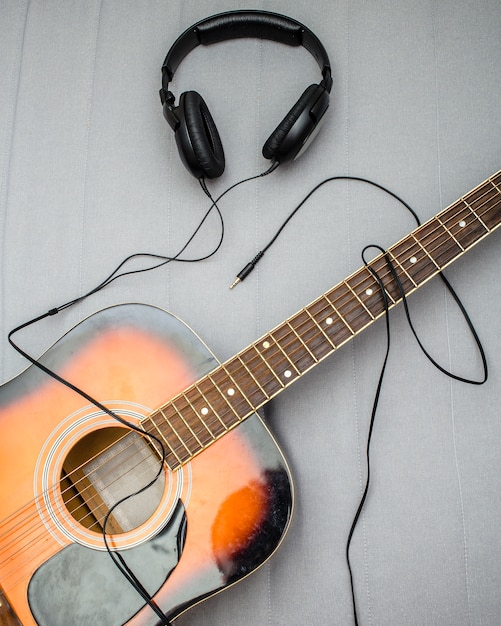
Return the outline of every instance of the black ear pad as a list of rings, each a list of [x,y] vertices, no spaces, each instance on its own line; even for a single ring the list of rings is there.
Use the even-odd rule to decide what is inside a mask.
[[[265,158],[274,160],[283,163],[293,160],[303,152],[315,136],[314,132],[329,105],[329,94],[321,85],[313,84],[306,89],[296,103],[270,136],[264,145],[262,153]]]
[[[181,159],[189,171],[198,179],[205,177],[210,179],[219,177],[225,169],[225,157],[220,137],[213,119],[203,98],[196,91],[189,91],[181,94],[179,105],[175,110],[179,123],[175,136]]]

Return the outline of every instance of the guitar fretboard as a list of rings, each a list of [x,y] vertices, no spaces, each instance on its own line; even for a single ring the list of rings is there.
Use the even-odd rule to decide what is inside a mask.
[[[142,425],[145,431],[161,438],[166,443],[167,463],[173,471],[191,459],[236,426],[313,367],[363,330],[385,313],[385,305],[378,282],[368,267],[363,267],[245,349],[218,367],[143,420]],[[498,227],[501,222],[501,171],[413,231],[386,251],[398,276],[401,286],[395,281],[384,253],[378,256],[368,264],[382,280],[390,307],[395,306],[402,298],[401,288],[408,296]]]

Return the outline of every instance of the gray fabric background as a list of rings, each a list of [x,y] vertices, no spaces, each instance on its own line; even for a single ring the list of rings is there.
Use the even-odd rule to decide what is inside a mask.
[[[195,265],[171,265],[156,272],[119,281],[104,292],[24,333],[22,344],[38,355],[81,318],[107,305],[130,301],[147,302],[173,311],[201,335],[220,359],[228,358],[359,267],[361,249],[366,243],[392,244],[415,227],[409,215],[382,194],[357,184],[334,183],[325,187],[308,203],[246,281],[230,292],[232,278],[267,241],[293,207],[324,177],[345,174],[369,177],[401,194],[426,220],[501,168],[501,6],[498,0],[303,1],[151,0],[0,1],[0,376],[4,382],[27,366],[8,345],[6,334],[14,326],[86,291],[106,276],[123,257],[137,251],[175,254],[207,209],[207,200],[178,158],[174,137],[163,118],[158,96],[161,63],[172,41],[188,26],[211,13],[238,8],[259,8],[289,14],[310,26],[327,48],[333,67],[334,83],[328,117],[313,146],[296,162],[232,192],[220,204],[227,225],[223,247],[211,260]],[[373,483],[353,544],[353,565],[361,625],[494,626],[501,623],[500,373],[501,369],[499,233],[494,233],[446,271],[469,311],[487,351],[491,378],[482,388],[463,385],[440,375],[421,354],[399,309],[392,314],[393,346],[373,439]],[[350,587],[344,554],[346,538],[365,478],[364,446],[375,388],[384,350],[384,326],[380,321],[273,402],[268,420],[290,462],[296,485],[296,512],[291,528],[279,552],[259,571],[230,590],[198,606],[178,620],[178,625],[351,625]],[[209,186],[215,195],[240,179],[266,170],[260,147],[306,86],[318,80],[318,68],[308,53],[269,42],[245,40],[195,50],[182,64],[172,85],[176,95],[193,88],[204,96],[219,128],[228,161],[223,177]],[[464,375],[480,377],[480,360],[462,318],[440,282],[432,281],[411,298],[412,314],[424,342],[442,364]],[[210,250],[219,236],[218,220],[213,216],[189,250],[194,256]]]

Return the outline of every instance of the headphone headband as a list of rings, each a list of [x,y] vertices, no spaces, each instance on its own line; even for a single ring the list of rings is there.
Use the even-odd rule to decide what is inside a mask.
[[[300,156],[309,145],[318,132],[320,123],[329,105],[329,96],[332,86],[331,68],[327,52],[318,38],[306,26],[291,18],[279,14],[256,10],[239,10],[222,13],[203,19],[186,30],[177,38],[167,54],[162,67],[162,84],[160,95],[164,116],[173,131],[182,161],[189,171],[197,178],[216,178],[223,173],[225,166],[224,150],[215,123],[203,98],[195,90],[182,93],[176,105],[174,93],[169,91],[169,84],[183,59],[200,44],[205,46],[231,39],[250,38],[267,39],[295,47],[302,46],[313,55],[323,75],[321,82],[308,87],[263,145],[263,156],[276,164],[288,162]]]
[[[254,38],[272,40],[292,46],[301,46],[308,50],[315,58],[321,70],[323,78],[322,85],[329,93],[332,86],[331,70],[328,55],[323,45],[315,34],[305,26],[296,20],[280,14],[256,10],[238,10],[218,14],[204,19],[190,27],[178,37],[167,54],[162,67],[162,85],[163,97],[167,96],[168,85],[182,60],[194,49],[200,45],[209,45],[227,40],[239,38]]]

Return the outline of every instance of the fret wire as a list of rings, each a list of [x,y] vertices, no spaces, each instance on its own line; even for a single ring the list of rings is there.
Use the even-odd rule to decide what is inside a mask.
[[[494,177],[492,177],[488,179],[489,181],[495,188],[500,194],[501,192],[501,187],[496,184],[493,180]]]
[[[345,321],[332,304],[325,294],[309,307],[311,311],[319,303],[322,307],[319,312],[322,316],[322,321],[325,326],[325,331],[331,329],[332,333],[336,335],[336,344],[338,348],[341,343],[343,343],[346,337],[352,338],[353,332]],[[338,342],[338,335],[341,335],[341,330],[348,335]],[[338,326],[338,321],[341,327],[336,330],[336,326]],[[333,314],[336,318],[336,320],[333,319]]]
[[[300,335],[304,344],[306,345],[308,352],[313,356],[311,357],[315,362],[319,362],[325,355],[326,351],[332,351],[332,343],[327,334],[322,331],[321,327],[314,319],[309,311],[302,309],[295,315],[289,319],[289,323],[294,332]]]
[[[245,369],[245,371],[249,374],[251,378],[264,395],[265,397],[269,399],[269,396],[259,382],[252,372],[242,360],[238,354],[237,357],[239,361]],[[252,407],[252,402],[251,405]]]
[[[457,209],[453,215],[447,214],[446,219],[441,220],[445,227],[448,228],[459,244],[462,248],[469,247],[475,241],[485,235],[487,229],[482,221],[478,219],[478,216],[472,212],[468,206],[463,201],[459,201],[454,205]],[[460,238],[464,241],[465,246],[461,243]]]
[[[316,301],[303,309],[302,309],[313,322],[314,324],[314,330],[317,334],[313,335],[313,339],[322,339],[322,336],[326,338],[329,344],[330,344],[334,350],[337,346],[333,339],[322,326],[326,323],[326,319],[333,313],[332,305],[324,298],[323,298]],[[342,328],[346,331],[346,326],[341,321]],[[319,304],[322,308],[318,309],[316,313],[314,312]],[[317,320],[321,318],[321,323]],[[317,348],[316,342],[315,340],[315,346]],[[319,335],[317,331],[321,333]]]
[[[320,331],[321,335],[316,335],[319,336],[323,335],[327,341],[331,344],[333,350],[337,349],[336,348],[336,345],[332,342],[331,338],[326,334],[322,328],[314,318],[309,311],[308,307],[304,307],[302,310],[306,312],[306,313],[310,318],[318,329]]]
[[[307,370],[311,366],[312,362],[317,363],[316,359],[311,354],[302,340],[298,336],[288,321],[282,325],[270,334],[281,352],[283,353],[288,363],[291,365],[298,375],[301,375],[300,362],[305,356],[309,356],[309,364],[303,369]],[[280,330],[284,330],[285,334],[277,338],[277,336]],[[283,345],[282,344],[290,338],[293,340]],[[300,358],[295,358],[298,353]],[[293,346],[299,342],[299,344],[295,347]]]
[[[342,313],[340,307],[335,304],[344,298],[347,294],[332,300],[331,297],[334,291],[342,287],[343,283],[340,283],[329,292],[317,300],[320,301],[322,298],[328,302],[328,308],[332,309],[337,316],[341,320],[352,336],[357,332],[348,321],[345,317],[357,311],[358,315],[352,320],[354,321],[361,318],[361,313],[365,311],[368,314],[369,318],[362,322],[362,327],[366,326],[367,321],[375,319],[371,311],[367,309],[364,302],[361,302],[355,291],[355,299],[350,299],[341,305],[346,308],[346,305],[352,303],[357,305],[349,309]],[[350,277],[352,279],[363,273],[366,268],[361,268],[358,272]],[[353,291],[350,285],[345,285],[349,291]],[[394,298],[388,293],[390,300],[394,302]],[[373,286],[377,285],[375,279],[370,275],[374,282]]]
[[[182,437],[181,436],[178,431],[174,426],[171,421],[166,415],[162,409],[160,409],[160,413],[176,436],[178,438],[182,445],[190,455],[192,454],[191,450],[189,448]],[[175,409],[178,416],[180,416],[179,412]],[[175,408],[173,404],[171,405]]]
[[[196,384],[196,387],[207,401],[212,410],[212,413],[211,417],[215,418],[215,425],[218,429],[218,432],[213,432],[213,427],[204,421],[206,427],[214,439],[217,439],[221,434],[220,427],[225,432],[229,431],[230,426],[225,423],[224,415],[229,414],[235,416],[234,410],[228,402],[217,384],[210,377],[214,372],[210,374]],[[211,391],[204,392],[201,388],[204,383],[210,385],[212,392],[216,394],[216,397],[215,401],[210,402],[208,395]],[[219,409],[216,403],[218,399],[222,406],[224,409]]]
[[[442,220],[438,217],[437,218],[437,219],[442,226],[464,253],[465,249],[461,244],[456,238],[451,231]]]
[[[440,270],[453,259],[457,258],[463,251],[448,234],[448,233],[439,222],[439,228],[435,229],[429,233],[425,234],[425,239],[429,239],[426,245],[428,253],[433,259],[436,255],[436,262]],[[434,245],[436,243],[439,245]]]
[[[257,342],[251,346],[250,346],[260,362],[265,365],[268,371],[279,385],[281,387],[283,386],[278,376],[267,360],[261,352],[257,348]],[[265,389],[260,385],[260,387],[268,398],[271,397]],[[266,339],[262,339],[260,344],[263,344]],[[247,351],[246,349],[242,354],[243,356]]]
[[[483,218],[481,212],[486,206],[488,211],[491,207],[492,200],[496,200],[496,205],[499,201],[499,197],[498,193],[496,189],[490,189],[484,194],[479,198],[469,201],[464,198],[463,197],[462,201],[468,208],[471,213],[477,218],[484,227],[487,232],[490,232],[490,229]],[[482,198],[485,200],[478,205],[478,201]],[[474,202],[476,204],[474,207]]]
[[[194,431],[191,427],[188,420],[185,419],[183,414],[181,411],[177,411],[182,420],[190,432],[201,448],[205,447],[200,440]],[[187,395],[183,393],[183,397],[189,405],[193,412],[197,420],[204,425],[204,423],[195,407],[189,399]]]
[[[328,305],[329,314],[328,317],[330,317],[334,314],[338,318],[342,325],[343,330],[348,331],[350,338],[355,334],[351,327],[337,309],[332,302],[329,297],[329,292],[324,297],[324,298]]]
[[[404,250],[405,256],[403,253],[395,254],[395,252],[398,246],[394,246],[387,251],[393,256],[399,259],[404,259],[404,262],[409,262],[419,270],[422,270],[426,262],[432,265],[434,274],[438,268],[437,264],[416,238],[412,236],[410,238],[414,243],[406,249]],[[422,253],[422,258],[419,257]],[[401,265],[402,262],[398,261]]]
[[[326,332],[323,331],[320,325],[310,311],[305,308],[301,310],[288,320],[289,325],[294,334],[299,335],[293,325],[295,321],[298,325],[299,334],[305,336],[306,332],[304,328],[308,319],[314,326],[309,328],[314,332],[313,336],[302,341],[314,360],[317,358],[312,351],[318,348],[318,338],[322,339],[321,347],[323,343],[322,336],[326,338],[329,343],[333,346],[335,345]],[[329,302],[322,296],[322,297],[311,303],[308,308],[312,310],[321,302],[323,301],[322,309],[318,311],[318,316],[322,315],[324,310],[330,312],[324,314],[327,316],[333,309]],[[306,320],[300,321],[299,320],[303,314],[306,314]],[[306,345],[308,342],[312,346],[312,350]],[[321,334],[317,334],[319,330]],[[345,328],[344,323],[342,328]]]
[[[402,271],[415,288],[419,285],[414,281],[412,277],[403,266],[396,255],[394,255],[392,251],[388,249],[388,253],[391,257],[392,261],[393,261],[400,267]],[[404,283],[401,280],[402,284]]]
[[[448,228],[441,231],[440,223],[436,222],[434,224],[431,220],[424,225],[428,227],[427,238],[432,237],[430,244],[435,244],[440,237],[447,233]],[[439,243],[439,247],[435,246],[428,251],[420,241],[412,234],[412,239],[425,256],[422,258],[427,258],[435,268],[433,274],[438,273],[435,271],[440,269],[438,264],[430,254],[437,251],[437,250],[444,245]],[[316,314],[312,314],[309,309],[312,308],[311,306],[305,309],[308,315],[321,331],[323,335],[327,337],[330,343],[332,342],[321,326],[316,320]],[[351,332],[353,329],[347,322],[336,307],[337,306],[331,306],[341,321]],[[402,265],[398,257],[396,258],[397,262],[408,276],[416,288],[418,286],[415,280],[411,277],[406,269]],[[333,305],[334,303],[323,296],[319,300],[327,301],[329,306]],[[389,269],[388,272],[383,276],[383,280],[390,275]],[[394,301],[393,297],[388,293],[390,299]],[[328,308],[324,306],[323,308],[324,312]],[[394,249],[394,247],[390,249],[390,251]],[[349,312],[352,312],[352,308]]]
[[[344,318],[340,313],[337,308],[331,300],[330,300],[329,296],[330,292],[326,294],[327,296],[328,301],[331,302],[332,307],[334,311],[346,326],[352,335],[355,335],[355,332],[351,326]]]
[[[368,320],[374,321],[371,315],[364,307],[356,296],[353,298],[353,294],[346,281],[342,281],[327,293],[328,300],[332,302],[338,312],[346,322],[355,335],[360,329],[360,327],[364,327]],[[330,296],[335,294],[337,291],[337,296],[333,302]],[[361,320],[361,326],[358,325]],[[354,318],[351,313],[355,314]]]
[[[223,367],[221,364],[217,369],[213,371],[208,374],[208,378],[218,391],[221,387],[214,381],[214,376],[220,373],[227,376],[226,377],[229,381],[231,387],[234,383],[234,382]],[[224,393],[220,392],[222,398],[226,404],[228,408],[230,413],[236,418],[238,423],[240,421],[240,417]],[[228,427],[222,418],[219,412],[215,412],[215,414],[223,426],[224,428],[228,429]]]
[[[180,418],[182,422],[186,421],[183,416],[185,412],[189,413],[197,419],[199,426],[203,429],[199,431],[201,436],[206,431],[209,436],[214,439],[216,435],[205,422],[200,419],[193,404],[188,397],[188,393],[196,393],[195,389],[189,387],[186,392],[179,395],[171,401],[169,405],[164,410],[172,409],[176,415]]]
[[[492,198],[491,198],[489,202],[486,202],[477,209],[477,213],[480,213],[480,210],[486,208],[482,215],[486,215],[491,209],[499,207],[501,201],[501,197],[499,196],[499,192],[497,192],[497,188],[492,190],[496,192],[496,195]],[[487,230],[490,232],[491,228],[486,225]]]
[[[372,313],[350,285],[346,283],[345,287],[348,287],[348,291],[342,297],[352,292],[356,299],[350,298],[342,305],[346,307],[346,304],[353,303],[358,303],[356,307],[350,309],[347,313],[351,313],[356,310],[361,311],[365,311],[369,317],[364,321],[362,326],[357,332],[370,323],[375,320],[375,315]],[[323,296],[302,311],[305,311],[315,326],[334,348],[335,346],[327,333],[323,330],[321,325],[316,320],[309,309],[311,308],[322,299],[326,300]],[[361,285],[369,278],[373,287],[377,287],[377,284],[374,278],[366,268],[362,268],[356,273],[349,278],[353,279],[358,278],[365,272],[366,274],[366,278],[356,284]],[[341,316],[340,309],[339,311],[333,306],[331,301],[327,300],[327,306],[323,306],[325,312],[328,308],[330,311],[334,310],[343,323],[343,327],[348,329],[350,332],[350,336],[352,336],[352,329]],[[344,283],[340,283],[337,287],[342,287]],[[380,314],[384,311],[381,309],[379,313]],[[338,298],[334,301],[336,302],[341,298]],[[308,351],[310,351],[307,345],[306,347]],[[292,328],[294,333],[296,331]]]
[[[480,225],[481,225],[484,232],[488,230],[486,226],[480,218],[476,211],[473,211],[469,204],[463,200],[459,200],[450,207],[449,211],[446,212],[437,217],[445,227],[452,231],[447,224],[451,223],[452,226],[457,225],[460,221],[471,217]],[[451,209],[458,209],[453,213],[451,213]]]
[[[273,333],[284,327],[282,324],[269,334],[269,336],[273,343],[267,348],[269,352],[273,346],[278,350],[272,355],[266,357],[267,362],[273,370],[279,383],[283,389],[286,385],[282,379],[283,372],[288,370],[291,366],[299,376],[298,370],[290,360],[273,335]],[[277,357],[278,361],[275,365],[272,362],[272,358]]]
[[[306,343],[310,345],[310,350],[315,356],[319,360],[325,356],[327,352],[332,351],[336,345],[327,332],[322,329],[322,324],[328,316],[325,311],[332,311],[332,306],[323,304],[319,298],[316,302],[310,304],[308,307],[301,310],[289,320],[292,327],[297,326],[298,330],[304,338]],[[342,323],[342,327],[346,332],[346,327]],[[316,318],[321,319],[321,324]],[[318,309],[319,303],[322,308]],[[322,300],[325,304],[325,299]]]
[[[316,357],[310,350],[305,342],[291,324],[290,322],[286,322],[296,336],[300,342],[306,349],[309,354],[314,361],[314,362],[318,363],[318,359]]]
[[[191,453],[191,445],[189,442],[192,438],[197,446],[196,440],[184,417],[183,413],[187,410],[192,411],[192,410],[189,406],[180,408],[176,406],[174,402],[178,402],[184,398],[182,394],[173,401],[159,410],[165,422],[179,439],[184,447]]]
[[[174,447],[162,433],[154,420],[155,419],[151,419],[151,422],[156,430],[160,436],[164,441],[168,447],[169,451],[175,456],[176,460],[178,463],[182,463],[180,456],[177,453]],[[177,436],[174,430],[173,433],[177,438]],[[159,410],[162,414],[163,416],[163,413],[160,408]],[[158,415],[158,410],[157,413]]]
[[[444,250],[444,244],[439,241],[440,234],[435,237],[435,238],[430,241],[430,245],[438,242],[438,245],[431,249],[428,254],[437,267],[439,271],[452,259],[448,259],[448,261],[442,265],[440,265],[435,261],[431,255],[431,253],[441,250]],[[440,229],[436,229],[432,231],[431,230],[430,234],[434,233]],[[456,253],[452,258],[456,258],[460,253]]]
[[[486,179],[485,183],[476,189],[474,189],[460,198],[460,201],[466,203],[471,206],[475,202],[482,201],[481,207],[488,203],[492,199],[491,192],[496,191],[490,187],[487,183],[490,181]],[[479,192],[481,192],[479,196],[475,197]]]
[[[226,433],[227,429],[223,422],[219,418],[219,416],[197,384],[196,382],[192,387],[186,390],[182,396],[187,403],[189,404],[198,423],[202,426],[203,430],[201,433],[205,432],[213,441],[221,434],[221,426]],[[207,416],[202,416],[201,411],[196,410],[196,405],[200,400],[201,398],[211,409]],[[191,393],[193,400],[189,398]]]
[[[435,247],[429,251],[428,248],[424,247],[420,240],[411,233],[411,236],[423,252],[427,256],[437,269],[440,269],[440,267],[433,257],[431,256],[430,252],[432,253],[436,251],[438,247]],[[428,237],[432,235],[433,233],[440,232],[440,226],[433,228],[427,234]],[[390,248],[390,252],[394,250],[401,243],[399,242]],[[394,255],[399,264],[402,265],[398,259],[403,255]],[[424,227],[432,225],[431,220],[423,225]],[[439,237],[435,237],[430,243],[434,243]],[[448,212],[446,211],[440,215],[443,215]],[[412,247],[407,249],[412,251]],[[404,267],[403,270],[408,274]],[[387,275],[382,277],[384,281],[384,279]],[[412,282],[416,282],[412,279],[411,277]],[[463,247],[459,244],[461,248]]]
[[[500,201],[497,192],[495,196],[491,196],[492,189],[487,189],[485,183],[489,182],[489,178],[484,184],[460,199],[455,204],[462,202],[469,210],[473,215],[479,219],[488,232],[491,232],[484,220],[480,219],[479,214],[479,209],[487,206],[489,211],[491,201],[496,199],[496,204]],[[472,202],[477,202],[483,198],[486,199],[475,209],[473,209]],[[474,195],[481,190],[485,192],[477,198],[473,198]],[[447,208],[440,215],[447,213],[451,207]],[[471,201],[465,198],[472,199]]]
[[[349,286],[355,291],[359,298],[362,299],[364,304],[374,318],[374,319],[384,311],[384,306],[382,303],[382,298],[378,294],[380,289],[379,285],[374,276],[368,268],[364,266],[346,280]],[[361,278],[358,282],[351,286],[350,280]],[[377,305],[377,309],[375,314],[372,309]]]
[[[449,214],[452,207],[453,209],[454,205],[450,205],[452,206],[447,208],[439,214],[438,217],[442,217],[445,215]],[[397,242],[393,247],[392,245],[392,249],[399,245],[400,245],[401,242]],[[428,222],[424,222],[426,223],[421,226],[425,226],[428,225]],[[488,201],[489,202],[485,202],[483,206],[484,206],[490,202]],[[461,200],[456,201],[459,202],[461,202]],[[499,200],[497,200],[496,203],[499,202]],[[430,223],[433,220],[429,220]],[[413,233],[410,234],[413,235]],[[413,237],[414,239],[416,238],[414,237]],[[433,263],[433,258],[432,261]]]
[[[391,303],[396,304],[400,297],[398,287],[393,279],[393,277],[384,254],[381,254],[370,262],[369,265],[378,276],[383,284],[386,295]],[[389,289],[392,285],[396,292],[395,297]],[[378,290],[380,288],[379,282],[375,281]],[[387,278],[389,284],[384,284]]]
[[[440,270],[441,269],[438,263],[433,258],[428,250],[414,234],[415,233],[411,233],[408,237],[412,238],[421,251],[424,253],[425,257],[429,259],[436,269]],[[428,233],[428,236],[435,232],[439,231],[439,228],[435,228]],[[396,244],[388,250],[393,254],[393,250],[400,244]],[[432,222],[427,222],[421,226],[429,226]],[[407,251],[412,250],[411,246]],[[436,241],[438,237],[431,242]],[[435,247],[432,251],[436,251]],[[398,256],[403,256],[402,254]]]
[[[443,245],[439,241],[438,246],[437,246],[432,249],[431,252],[434,252],[440,249]],[[430,255],[428,255],[432,261],[437,267],[440,271],[441,268],[434,260]],[[429,235],[430,235],[435,232],[439,231],[439,228],[435,228],[435,229],[430,231]],[[439,238],[438,236],[429,242],[432,243],[436,243]],[[442,216],[448,212],[448,210],[449,212],[451,207],[449,207],[449,209],[447,209],[439,215],[441,215]],[[429,225],[432,221],[435,218],[433,218],[426,223],[422,225],[424,226]],[[499,202],[499,199],[496,199],[496,206]],[[487,205],[489,203],[485,202],[483,206]],[[489,228],[487,232],[490,232]],[[419,240],[417,244],[420,244]],[[413,235],[412,232],[411,235]],[[454,206],[456,205],[451,205]]]
[[[141,420],[140,424],[144,431],[147,436],[156,434],[159,431],[154,422],[153,418],[153,414],[147,416]],[[148,440],[155,449],[160,456],[163,456],[161,448],[157,448],[157,442],[149,438]],[[171,451],[171,447],[167,441],[162,433],[159,433],[164,442],[167,444],[168,448],[167,455]],[[148,421],[153,427],[150,431],[146,429],[145,424]]]
[[[297,374],[301,374],[299,370],[295,365],[295,361],[290,359],[288,355],[280,344],[280,340],[277,340],[274,335],[279,329],[278,329],[272,333],[272,337],[273,337],[276,344],[288,363],[295,369]],[[284,328],[287,326],[291,328],[291,332],[283,338],[294,335],[293,331],[288,322],[284,323],[278,328]],[[291,343],[286,345],[286,347],[293,344]],[[294,349],[293,352],[294,354]]]
[[[350,291],[354,295],[356,299],[362,306],[374,321],[375,318],[371,311],[366,307],[364,303],[356,293],[347,282],[346,280],[342,282],[347,286]]]
[[[393,253],[403,241],[408,241],[412,239],[421,251],[424,253],[425,257],[429,259],[436,269],[440,270],[441,268],[421,242],[414,234],[415,231],[409,234],[405,239],[389,248],[388,252],[395,258],[401,267],[403,267],[398,259],[404,255],[402,254],[397,255]],[[384,284],[385,278],[391,277],[391,271],[388,269],[387,273],[380,276]],[[434,228],[427,233],[428,236],[433,233],[439,231],[439,228]],[[432,222],[431,220],[422,225],[424,227],[432,226]],[[407,248],[407,251],[412,250],[412,246]],[[411,281],[417,286],[417,285],[411,277]],[[434,248],[431,252],[433,252],[438,248]],[[403,268],[407,275],[409,273]],[[431,243],[437,240],[436,237]],[[435,270],[432,275],[437,272]],[[416,263],[416,265],[422,265],[417,263]],[[373,262],[370,263],[371,267]],[[396,298],[399,299],[400,295]]]
[[[500,224],[496,216],[499,209],[500,200],[498,186],[494,183],[494,179],[501,180],[501,173],[498,173],[492,177],[487,181],[489,184],[483,195],[479,197],[473,197],[478,193],[479,189],[475,190],[466,196],[471,200],[470,204],[477,204],[483,197],[485,201],[477,207],[475,207],[476,212],[480,214],[480,210],[487,206],[487,209],[482,214],[482,220],[489,232],[490,232],[489,223],[494,228]],[[489,213],[493,210],[492,215]],[[491,222],[492,217],[493,221]]]
[[[388,252],[391,256],[395,258],[408,275],[412,277],[412,281],[418,286],[437,273],[437,267],[429,255],[424,252],[423,248],[414,241],[412,247],[404,248],[406,254],[402,254],[399,250],[400,244],[391,248]],[[401,294],[399,290],[397,299],[401,299]],[[406,289],[406,292],[414,290],[412,289]]]
[[[495,203],[489,203],[485,210],[482,214],[483,218],[483,222],[487,224],[486,219],[484,218],[489,218],[494,217],[495,220],[496,213],[499,209],[501,204],[501,199],[498,195],[495,198]],[[493,229],[500,223],[495,221],[492,227]],[[488,232],[491,232],[492,229],[486,225]],[[493,216],[490,215],[491,210],[493,212]],[[480,209],[484,208],[484,204]]]
[[[292,325],[290,319],[286,323],[287,327],[292,331],[292,335],[296,338],[300,345],[294,350],[297,352],[303,349],[307,351],[302,353],[302,358],[308,357],[308,360],[310,363],[307,367],[307,370],[311,365],[310,359],[315,363],[318,363],[318,360],[309,348],[307,344],[302,337]],[[299,369],[299,363],[301,359],[297,359],[298,367]],[[290,345],[296,342],[293,340]]]
[[[399,242],[391,247],[385,252],[389,253],[392,257],[398,259],[403,257],[407,260],[416,256],[415,248],[424,254],[423,258],[427,258],[432,263],[435,273],[437,266],[433,260],[411,234]],[[385,263],[384,267],[386,272],[385,274],[378,273],[384,285],[384,280],[389,277],[391,280],[391,271]],[[405,242],[411,241],[415,242],[396,255],[395,250]],[[396,303],[400,297],[399,292],[396,299],[392,297],[390,292],[386,289],[385,289],[392,302]],[[384,259],[384,255],[380,255],[375,261]],[[422,266],[418,259],[415,266]],[[400,260],[397,262],[403,267]],[[369,264],[373,267],[373,261]],[[408,270],[404,270],[408,275]],[[412,282],[415,280],[411,278]]]
[[[253,408],[252,405],[238,384],[233,378],[228,371],[224,363],[217,369],[220,371],[225,373],[228,378],[237,388],[244,402],[251,408]],[[237,412],[233,405],[227,400],[230,407],[239,421],[241,421],[242,418]],[[230,364],[232,361],[226,362]],[[210,375],[212,376],[212,372]]]
[[[439,271],[441,268],[431,255],[430,253],[436,252],[437,250],[441,248],[443,244],[436,246],[428,251],[418,239],[414,236],[414,232],[410,234],[417,244]],[[427,235],[429,237],[435,233],[440,232],[440,226],[439,226],[429,231]],[[439,215],[443,216],[449,212],[450,212],[451,206],[442,213]],[[432,220],[436,218],[431,219],[422,226],[428,226],[432,225]],[[431,244],[435,243],[438,240],[439,236],[437,236],[429,242]],[[391,252],[401,243],[399,242],[390,248],[389,251]],[[458,242],[459,247],[462,248],[464,247],[459,244]],[[386,276],[382,277],[383,279],[389,275],[387,273]],[[446,228],[446,232],[450,230]],[[408,248],[409,251],[413,248]],[[441,225],[445,227],[443,223]],[[414,282],[413,278],[411,282]],[[438,220],[441,222],[443,220]],[[399,261],[397,262],[401,265]]]
[[[201,396],[206,404],[210,407],[210,411],[211,417],[215,417],[223,426],[226,433],[228,429],[227,427],[219,416],[219,412],[215,408],[206,395],[200,388],[197,383],[195,388]],[[204,426],[214,441],[219,435],[215,435],[210,427],[207,423],[205,419],[199,419]],[[218,393],[219,397],[222,397],[218,388],[214,390]],[[224,396],[222,399],[224,400]]]
[[[427,250],[421,243],[414,234],[410,234],[415,240],[418,245],[422,250],[425,254],[432,262],[436,267],[439,271],[441,269],[434,259]]]
[[[284,354],[287,360],[296,371],[297,377],[291,379],[289,374],[287,382],[284,384],[279,377],[278,381],[282,387],[284,387],[294,381],[296,378],[302,375],[301,370],[297,368],[295,364],[300,360],[293,356],[301,350],[306,349],[306,353],[302,350],[301,356],[308,354],[310,357],[309,365],[304,369],[303,373],[320,361],[311,352],[306,345],[300,338],[295,330],[291,325],[289,319],[283,324],[270,333],[269,338],[273,340],[273,344],[265,349],[269,350],[272,345],[276,345],[280,352]],[[284,351],[280,343],[281,341],[294,336],[294,341],[287,344]],[[286,333],[277,339],[274,335],[281,330],[285,330]],[[289,348],[298,340],[299,344],[289,352]],[[263,341],[261,338],[260,342],[262,345]],[[318,328],[317,324],[314,325]],[[288,332],[286,329],[288,327]]]
[[[436,252],[443,249],[443,244],[439,240],[439,236],[432,239],[428,245],[429,248],[431,244],[437,243],[439,244],[429,250],[429,251],[422,246],[423,250],[434,264],[439,272],[442,269],[443,265],[439,265],[433,258],[432,253]],[[456,258],[461,253],[457,253],[453,258]],[[435,229],[434,231],[430,231],[430,234],[435,232],[439,229]]]
[[[280,345],[277,339],[274,335],[282,329],[285,328],[285,323],[272,330],[266,337],[266,340],[270,345],[263,349],[268,353],[266,357],[263,355],[277,380],[280,386],[284,389],[285,385],[282,379],[283,372],[292,364],[289,358]]]
[[[450,210],[456,205],[450,205],[452,206],[445,210],[436,217],[440,218],[450,213]],[[440,269],[437,263],[428,255],[426,250],[423,250],[438,269]],[[423,249],[423,247],[419,241],[415,238],[413,233],[411,233],[412,238],[417,242],[419,246]],[[425,227],[429,225],[434,218],[433,218],[421,226]],[[395,248],[402,243],[398,241],[398,243],[391,247],[390,250],[396,249]],[[429,234],[440,229],[435,228],[433,232],[431,230]],[[408,250],[412,250],[412,247],[407,249]],[[409,235],[405,238],[408,239]],[[452,219],[450,216],[448,219]],[[403,252],[405,253],[405,249]]]
[[[473,208],[470,203],[466,201],[467,200],[463,198],[463,201],[467,206],[470,210],[477,218],[483,225],[486,229],[488,232],[489,230],[489,228],[487,226],[479,216],[475,210]]]

